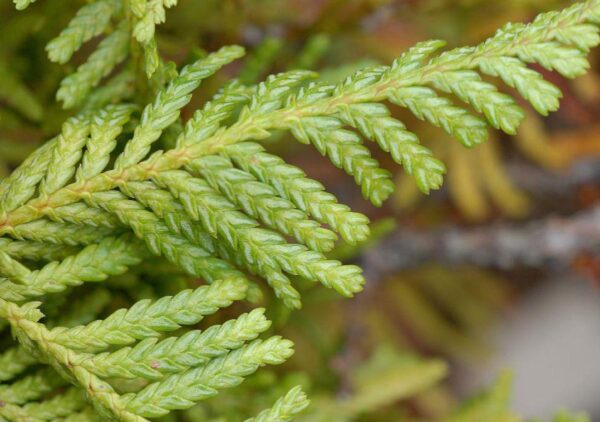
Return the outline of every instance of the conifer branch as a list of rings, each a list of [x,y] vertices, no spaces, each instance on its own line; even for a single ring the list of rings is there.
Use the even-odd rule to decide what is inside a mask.
[[[326,252],[332,250],[337,237],[334,232],[324,228],[318,223],[309,219],[307,215],[299,210],[288,200],[280,197],[272,187],[256,180],[254,176],[242,170],[236,169],[231,161],[224,157],[218,156],[208,156],[194,162],[188,167],[199,172],[208,182],[212,188],[218,190],[230,200],[235,203],[248,215],[262,222],[268,227],[278,231],[285,235],[292,236],[315,251]]]
[[[67,329],[58,326],[50,332],[50,336],[55,342],[71,349],[92,352],[102,351],[111,345],[125,345],[140,339],[157,336],[163,332],[176,330],[182,325],[192,325],[201,320],[204,316],[212,314],[220,308],[229,306],[234,300],[242,300],[245,296],[247,287],[245,283],[237,279],[217,281],[209,286],[201,287],[195,290],[185,290],[172,297],[166,296],[153,303],[147,300],[141,301],[128,310],[122,309],[114,313],[105,320],[99,320],[85,326],[80,326]]]
[[[61,245],[68,245],[72,246],[79,245],[85,245],[98,242],[105,237],[116,233],[110,228],[97,227],[91,226],[82,226],[78,224],[64,224],[56,223],[46,219],[42,220],[36,220],[13,228],[9,231],[10,235],[17,239],[22,240],[24,239]]]
[[[118,170],[108,171],[87,181],[89,191],[105,190],[116,186],[117,182],[148,179],[154,173],[182,167],[194,159],[222,151],[229,146],[252,138],[263,139],[269,130],[291,128],[304,118],[336,114],[338,109],[359,102],[389,99],[410,106],[417,115],[444,126],[466,144],[473,145],[484,140],[483,127],[477,117],[466,114],[440,97],[430,97],[434,92],[423,84],[433,83],[438,72],[445,71],[478,69],[485,73],[486,66],[492,58],[516,57],[524,61],[537,60],[553,61],[551,57],[534,48],[528,55],[523,54],[524,45],[545,45],[554,42],[560,32],[557,28],[578,27],[586,22],[598,22],[598,4],[592,0],[574,5],[562,12],[545,14],[530,24],[508,26],[479,46],[448,51],[424,63],[424,56],[432,54],[431,47],[420,45],[412,49],[389,68],[379,68],[369,72],[362,71],[337,87],[316,85],[288,99],[286,108],[276,109],[281,100],[264,98],[265,87],[253,101],[255,105],[241,114],[237,122],[197,144],[186,145],[163,153],[155,154],[146,161]],[[22,208],[15,211],[2,222],[2,226],[24,222],[40,217],[38,212],[26,213]],[[61,191],[58,200],[61,205],[76,201],[77,196]],[[570,77],[580,74],[584,69],[577,69],[564,74]],[[530,97],[542,96],[534,84]],[[296,83],[305,75],[288,78]],[[172,84],[184,83],[181,79],[177,79]],[[594,25],[587,25],[589,31],[593,31]],[[581,61],[585,52],[580,51]]]
[[[344,240],[352,244],[365,240],[369,233],[367,216],[351,211],[349,207],[339,203],[333,195],[325,190],[324,186],[318,181],[308,178],[300,168],[287,164],[280,158],[267,152],[257,143],[245,142],[226,147],[223,152],[225,156],[230,157],[240,168],[252,173],[258,179],[273,186],[281,197],[285,198],[292,202],[301,210],[305,212],[320,222],[328,225],[342,236]]]
[[[284,396],[277,400],[273,407],[262,411],[256,417],[248,419],[244,422],[280,422],[291,421],[295,416],[303,411],[310,403],[305,394],[299,386],[293,388]]]
[[[100,42],[97,49],[91,54],[86,62],[77,68],[76,72],[67,76],[62,82],[56,96],[58,100],[62,101],[65,108],[72,108],[81,104],[92,89],[120,63],[125,59],[128,53],[129,45],[129,32],[123,27],[119,27]]]
[[[242,315],[236,319],[229,320],[222,325],[213,325],[205,331],[193,330],[179,337],[169,337],[159,342],[155,336],[142,341],[132,348],[124,348],[112,353],[101,353],[84,362],[85,366],[91,371],[104,378],[114,377],[123,378],[135,378],[139,377],[149,380],[158,380],[169,374],[181,372],[185,370],[203,365],[211,359],[216,358],[242,346],[245,342],[253,340],[270,326],[270,322],[264,318],[264,309],[256,309],[250,313]]]
[[[190,407],[194,402],[216,394],[218,389],[237,385],[249,374],[265,364],[279,364],[291,355],[291,342],[276,336],[265,340],[255,340],[243,347],[243,342],[254,339],[271,324],[263,316],[263,310],[257,310],[219,326],[213,326],[204,332],[192,331],[178,339],[174,337],[157,342],[151,339],[162,332],[176,330],[182,325],[195,324],[206,315],[245,296],[247,285],[243,281],[232,279],[217,282],[193,291],[184,291],[173,297],[164,297],[152,304],[148,301],[141,301],[128,310],[117,311],[105,320],[70,329],[61,327],[50,330],[38,322],[42,315],[35,302],[20,306],[0,299],[0,317],[7,319],[20,340],[54,366],[68,379],[85,388],[88,397],[100,414],[112,420],[145,421],[144,416],[164,415],[171,409]],[[52,375],[51,368],[0,389],[0,399],[12,405],[19,405],[39,397],[64,383],[64,379]],[[81,409],[84,404],[72,399],[71,408],[59,405],[68,398],[64,395],[38,405],[10,406],[6,411],[12,414],[41,414],[61,411],[66,415]],[[152,381],[170,373],[169,377],[143,388],[140,392],[119,395],[103,377],[141,377]],[[145,339],[138,346],[111,353],[92,355],[113,345],[124,345]],[[181,350],[179,360],[169,360],[173,350]]]
[[[256,340],[243,347],[218,358],[211,360],[207,365],[186,371],[180,374],[168,376],[165,380],[151,384],[135,395],[125,395],[123,399],[127,410],[146,417],[155,417],[165,415],[172,409],[183,409],[191,407],[193,403],[216,395],[219,389],[230,388],[235,386],[242,382],[243,378],[254,372],[260,367],[266,364],[277,365],[289,358],[293,352],[291,348],[291,342],[275,336],[265,341]]]
[[[406,125],[392,117],[384,101],[406,108],[416,117],[441,128],[468,148],[486,141],[489,126],[514,135],[525,115],[513,97],[502,93],[491,78],[500,79],[545,115],[558,108],[561,92],[528,65],[534,63],[568,78],[580,76],[589,66],[585,55],[599,43],[600,0],[588,0],[561,11],[543,14],[528,24],[507,25],[480,45],[443,51],[444,41],[420,42],[388,66],[371,66],[334,85],[318,81],[314,72],[296,70],[272,75],[253,87],[231,80],[184,124],[180,116],[201,82],[243,55],[243,48],[229,45],[186,66],[178,73],[161,59],[154,30],[177,0],[98,0],[85,4],[61,33],[46,46],[50,59],[63,64],[85,43],[97,36],[104,36],[86,62],[63,80],[56,96],[66,107],[83,109],[64,123],[60,134],[37,150],[0,185],[0,317],[9,323],[20,345],[0,353],[0,379],[13,383],[0,385],[0,416],[11,419],[119,420],[142,421],[188,407],[240,382],[264,364],[280,364],[292,354],[291,342],[278,337],[258,338],[270,325],[261,308],[202,331],[177,332],[184,326],[194,325],[205,317],[253,293],[245,272],[264,278],[286,306],[300,308],[300,294],[291,283],[294,276],[320,283],[350,297],[364,288],[361,269],[326,257],[339,236],[352,245],[369,237],[368,218],[341,204],[321,184],[257,144],[279,131],[288,131],[300,142],[311,146],[354,178],[364,197],[379,207],[395,188],[389,171],[383,169],[364,143],[368,138],[404,168],[424,193],[441,186],[446,168]],[[106,290],[93,290],[80,301],[88,309],[73,307],[60,318],[42,323],[41,303],[31,299],[48,300],[49,312],[66,296],[51,297],[84,283],[104,281],[149,258],[151,253],[209,284],[152,301],[144,299],[101,320],[89,322],[106,302]],[[305,395],[296,387],[253,420],[288,420],[308,404]],[[140,390],[121,394],[113,378],[137,380]],[[121,103],[123,99],[140,102],[154,96],[138,115],[138,106]],[[53,366],[17,378],[37,362]],[[43,401],[68,381],[77,387]],[[122,69],[101,88],[100,82],[126,61]],[[33,0],[15,0],[17,8],[26,8]]]
[[[71,57],[83,44],[92,38],[102,33],[107,29],[112,15],[118,13],[117,8],[121,6],[121,1],[107,0],[100,0],[95,2],[87,4],[81,8],[63,31],[61,31],[60,35],[49,42],[46,47],[49,59],[54,62],[63,64],[69,61]]]
[[[22,273],[17,285],[15,279],[9,277],[10,281],[0,281],[0,297],[13,301],[23,301],[29,298],[62,291],[71,286],[76,286],[86,282],[97,282],[105,280],[108,276],[122,274],[130,267],[139,263],[148,253],[142,244],[134,239],[129,235],[124,235],[118,238],[105,237],[100,243],[89,245],[76,255],[69,256],[61,262],[54,261],[46,265],[40,270],[31,271],[27,270]]]
[[[202,80],[215,73],[218,69],[243,55],[244,51],[240,46],[223,47],[220,51],[183,68],[176,80],[172,81],[167,88],[159,93],[154,102],[145,107],[139,126],[135,130],[133,138],[127,143],[124,151],[117,159],[115,169],[122,169],[133,165],[145,157],[149,151],[151,144],[156,141],[164,129],[172,124],[179,116],[179,110],[191,100],[191,92],[199,86]]]
[[[139,18],[139,21],[134,28],[133,35],[140,43],[145,44],[149,42],[154,38],[155,26],[164,22],[165,20],[165,9],[175,6],[177,4],[177,0],[139,0],[137,1],[133,1],[131,5],[133,13]]]

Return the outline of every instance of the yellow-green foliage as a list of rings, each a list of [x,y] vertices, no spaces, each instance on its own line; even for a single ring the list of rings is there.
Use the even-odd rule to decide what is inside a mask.
[[[317,282],[348,298],[362,291],[365,280],[359,267],[326,257],[339,238],[352,245],[369,238],[368,218],[342,204],[318,182],[259,144],[277,131],[289,131],[299,142],[311,145],[354,179],[366,199],[379,207],[395,190],[390,171],[383,169],[364,144],[369,138],[411,176],[424,194],[441,186],[446,168],[406,125],[392,116],[384,101],[407,109],[418,118],[442,129],[467,148],[486,142],[490,127],[515,134],[525,115],[512,96],[502,93],[494,83],[510,85],[543,116],[559,107],[560,90],[527,65],[535,63],[571,79],[588,70],[587,52],[599,43],[600,0],[586,0],[561,11],[542,14],[529,24],[508,24],[478,46],[445,50],[443,40],[418,42],[388,66],[367,66],[334,85],[319,81],[315,72],[298,69],[270,76],[256,85],[248,84],[263,70],[247,66],[242,82],[231,79],[186,121],[180,116],[200,84],[246,54],[244,48],[233,44],[191,59],[179,70],[159,57],[156,29],[176,0],[99,0],[86,3],[47,46],[48,59],[63,64],[95,37],[100,41],[61,82],[55,97],[71,112],[56,135],[33,152],[0,183],[0,318],[10,326],[18,344],[3,353],[0,417],[11,420],[109,420],[142,421],[187,408],[237,385],[263,365],[280,365],[292,355],[292,341],[264,333],[271,325],[259,308],[203,330],[185,329],[237,301],[260,298],[256,280],[265,280],[286,307],[301,308],[301,297],[295,281]],[[102,295],[91,297],[87,311],[73,307],[71,317],[52,323],[46,314],[69,305],[64,297],[82,285],[126,279],[139,268],[151,264],[202,280],[202,285],[162,295],[152,285],[146,299],[117,301],[104,313]],[[445,373],[445,365],[408,356],[393,362],[393,373],[375,365],[369,369],[383,375],[376,380],[363,380],[351,401],[332,405],[344,419],[416,393],[435,383]],[[0,81],[0,96],[29,119],[39,120],[43,111],[11,71],[8,62],[8,76]],[[253,419],[261,421],[288,420],[307,406],[305,394],[295,387]],[[458,413],[459,420],[492,420],[469,415],[496,414],[496,396],[504,403],[503,383],[490,406],[472,406]],[[148,286],[133,275],[129,280],[140,297]],[[403,297],[419,309],[418,301],[406,291]],[[15,1],[20,10],[34,1]],[[310,64],[312,52],[298,62]]]

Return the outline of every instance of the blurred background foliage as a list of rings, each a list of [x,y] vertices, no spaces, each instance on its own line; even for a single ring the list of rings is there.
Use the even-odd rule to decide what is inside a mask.
[[[448,140],[443,131],[433,130],[396,108],[394,112],[420,134],[420,138],[449,168],[444,189],[425,198],[403,172],[398,173],[396,198],[378,210],[359,200],[359,190],[331,166],[325,166],[317,153],[275,135],[268,146],[303,168],[347,204],[369,215],[373,222],[373,238],[356,248],[340,247],[334,253],[337,257],[361,263],[367,269],[367,291],[352,300],[342,300],[322,289],[304,288],[304,309],[290,313],[265,290],[262,299],[276,324],[273,329],[296,342],[296,356],[279,372],[263,371],[241,386],[215,400],[164,420],[239,420],[239,414],[253,414],[297,383],[303,384],[314,402],[301,421],[422,421],[525,421],[510,409],[511,373],[504,372],[478,395],[465,401],[464,380],[470,370],[495,356],[489,333],[509,314],[522,306],[521,298],[545,283],[549,275],[578,274],[577,283],[598,283],[600,272],[598,211],[581,224],[580,213],[597,211],[600,194],[600,76],[594,70],[578,80],[568,82],[537,68],[565,93],[560,111],[543,120],[531,112],[515,138],[496,133],[491,141],[469,151]],[[249,85],[271,73],[296,68],[317,69],[323,78],[334,82],[367,64],[390,61],[415,42],[430,38],[446,38],[451,46],[476,44],[508,21],[526,21],[539,12],[567,5],[564,0],[181,0],[158,31],[158,46],[161,56],[179,66],[221,46],[237,42],[251,51],[243,63],[229,68],[226,77],[236,77]],[[68,114],[54,98],[60,80],[84,60],[89,51],[79,51],[70,65],[49,63],[43,46],[63,29],[81,4],[59,0],[42,0],[23,13],[17,13],[9,1],[0,2],[0,23],[3,35],[0,45],[0,176],[4,176],[39,145],[55,134]],[[407,227],[424,240],[442,227],[459,236],[476,228],[481,238],[510,226],[518,234],[520,225],[537,224],[546,236],[564,247],[545,260],[492,260],[462,262],[459,256],[438,260],[435,245],[413,265],[409,259],[399,259],[380,272],[375,259],[380,241]],[[195,283],[166,262],[159,261],[112,280],[105,288],[87,287],[87,295],[78,295],[70,315],[59,315],[61,301],[73,301],[73,297],[59,297],[45,305],[45,313],[56,321],[83,323],[126,304],[129,299],[165,296]],[[563,245],[555,224],[542,224],[558,213],[562,216],[559,226],[596,227],[596,231],[578,231],[588,242]],[[142,103],[145,98],[130,98],[134,81],[121,68],[107,78],[107,84],[119,82],[125,99]],[[184,119],[224,81],[204,84],[202,94],[195,96]],[[527,239],[499,235],[490,239],[509,251]],[[588,420],[585,416],[559,412],[552,420],[559,422]],[[463,245],[477,252],[477,241]],[[85,47],[93,51],[94,41]]]

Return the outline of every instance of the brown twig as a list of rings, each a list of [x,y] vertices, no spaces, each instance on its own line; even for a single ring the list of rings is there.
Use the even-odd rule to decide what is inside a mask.
[[[566,266],[580,253],[600,253],[600,204],[566,217],[549,217],[521,224],[511,223],[500,223],[472,228],[451,226],[429,231],[424,231],[408,228],[400,228],[373,248],[364,253],[359,262],[365,270],[368,280],[379,280],[385,275],[432,261],[447,265],[470,264],[505,269],[512,269],[518,267]]]

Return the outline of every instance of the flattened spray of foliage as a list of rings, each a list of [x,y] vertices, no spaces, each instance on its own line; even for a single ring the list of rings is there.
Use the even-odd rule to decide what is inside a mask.
[[[323,83],[313,71],[295,70],[269,76],[255,86],[232,78],[184,122],[180,114],[202,82],[245,54],[243,47],[228,45],[179,69],[159,56],[155,32],[177,0],[99,0],[86,3],[46,47],[49,60],[65,65],[90,39],[100,40],[89,55],[63,79],[55,97],[71,113],[56,136],[39,147],[0,183],[0,318],[8,323],[19,344],[1,353],[0,417],[10,420],[108,420],[141,421],[191,407],[241,383],[262,366],[283,364],[293,354],[292,341],[266,333],[270,326],[261,307],[200,331],[192,325],[237,301],[256,299],[263,279],[287,308],[301,308],[302,298],[294,283],[299,279],[320,284],[350,298],[361,291],[365,282],[360,268],[326,257],[339,239],[353,245],[369,238],[369,221],[365,215],[351,210],[301,169],[266,151],[261,142],[276,132],[287,131],[300,142],[311,146],[354,179],[368,201],[379,207],[395,189],[390,172],[382,168],[364,144],[370,140],[389,155],[425,194],[442,186],[445,167],[405,124],[390,115],[386,102],[405,108],[418,118],[447,132],[453,140],[469,148],[485,143],[492,128],[514,135],[526,115],[513,98],[498,89],[505,83],[544,116],[558,108],[561,91],[528,65],[536,64],[572,79],[585,73],[589,66],[586,56],[599,42],[600,0],[586,0],[561,11],[542,14],[529,24],[508,24],[480,45],[448,50],[442,40],[418,42],[388,66],[367,66],[337,84]],[[155,262],[203,280],[202,286],[134,303],[97,320],[98,303],[107,301],[105,290],[89,298],[89,306],[55,324],[44,313],[45,307],[82,285],[126,276],[139,267]],[[298,388],[292,388],[251,421],[288,421],[309,405],[306,395]],[[9,85],[2,77],[0,95],[35,120],[43,114],[17,79]],[[449,420],[491,420],[473,414],[490,410],[469,406]],[[372,405],[368,393],[342,409],[367,408]],[[416,376],[433,368],[418,361],[410,361]],[[26,9],[34,0],[15,0],[17,9]],[[432,377],[437,380],[443,371],[436,363]]]

